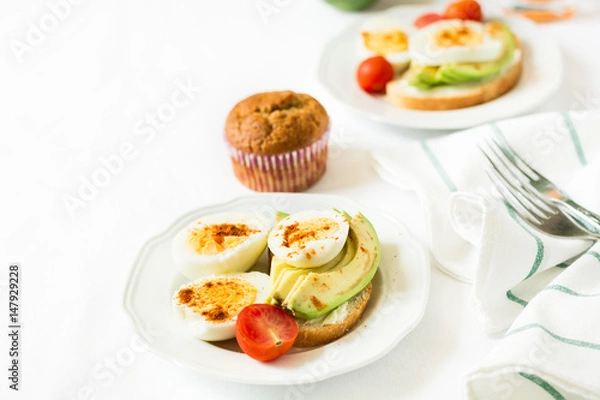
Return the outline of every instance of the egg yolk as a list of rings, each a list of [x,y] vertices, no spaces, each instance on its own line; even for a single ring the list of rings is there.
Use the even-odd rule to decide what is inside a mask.
[[[408,39],[407,34],[399,30],[386,30],[388,31],[368,32],[362,32],[362,35],[365,47],[374,52],[381,54],[403,52],[408,49]]]
[[[189,237],[189,242],[192,247],[198,254],[205,255],[215,255],[229,248],[235,247],[247,240],[250,235],[258,231],[250,229],[246,224],[232,224],[224,223],[215,225],[206,225],[191,229]]]
[[[257,289],[247,281],[236,278],[216,278],[193,286],[184,288],[179,291],[177,297],[180,304],[188,306],[192,311],[201,315],[208,321],[217,323],[226,321],[238,315],[242,308],[255,302],[257,295]]]
[[[441,28],[435,33],[434,40],[435,45],[440,48],[447,48],[455,46],[475,46],[483,43],[483,36],[465,25],[461,25],[459,26],[448,26]]]

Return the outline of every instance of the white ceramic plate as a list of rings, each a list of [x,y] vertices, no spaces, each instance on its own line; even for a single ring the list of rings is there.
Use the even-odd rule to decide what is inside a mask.
[[[289,385],[314,382],[353,370],[376,360],[388,352],[418,324],[424,312],[428,296],[430,280],[429,259],[424,249],[411,235],[405,226],[396,219],[377,210],[361,206],[343,197],[307,194],[260,194],[234,200],[227,203],[197,209],[179,218],[164,232],[148,241],[141,250],[131,272],[124,296],[124,304],[139,334],[153,352],[167,359],[206,375],[230,381],[259,384],[282,384]],[[177,232],[194,220],[206,214],[227,211],[239,211],[254,212],[268,218],[273,218],[277,210],[292,212],[307,209],[328,209],[333,207],[348,211],[351,215],[360,210],[372,222],[378,233],[382,247],[382,257],[379,269],[374,279],[373,293],[360,325],[347,335],[329,345],[308,349],[293,349],[284,356],[270,363],[260,363],[241,353],[234,340],[216,343],[205,342],[192,338],[181,321],[175,318],[170,303],[172,292],[187,280],[177,272],[171,258],[171,240]],[[258,270],[266,268],[266,256],[257,265]]]
[[[468,108],[444,111],[421,111],[400,108],[388,103],[382,95],[372,96],[362,91],[357,84],[355,76],[357,66],[362,61],[357,52],[361,21],[350,26],[334,38],[324,47],[319,64],[318,75],[321,82],[338,100],[352,109],[378,121],[405,127],[429,129],[460,129],[525,113],[535,108],[557,90],[561,83],[563,72],[561,56],[558,47],[550,35],[544,35],[534,23],[523,18],[511,17],[497,17],[507,24],[520,39],[524,54],[523,72],[520,81],[511,91],[490,102]],[[431,6],[397,6],[382,13],[412,23],[416,17],[426,12],[437,11]]]

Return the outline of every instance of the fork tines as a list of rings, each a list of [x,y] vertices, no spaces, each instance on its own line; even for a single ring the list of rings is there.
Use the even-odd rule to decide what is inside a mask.
[[[485,172],[506,202],[512,207],[526,220],[538,224],[559,212],[557,207],[541,194],[531,185],[530,180],[535,179],[535,173],[529,169],[525,163],[516,153],[512,152],[494,138],[489,138],[479,147],[489,165]]]

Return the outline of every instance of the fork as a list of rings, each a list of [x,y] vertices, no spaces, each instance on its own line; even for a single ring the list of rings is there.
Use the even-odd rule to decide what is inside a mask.
[[[493,138],[486,142],[487,147],[478,146],[490,166],[485,171],[492,182],[504,199],[524,221],[537,230],[552,236],[595,240],[600,238],[600,234],[588,228],[571,216],[553,200],[538,192],[532,184],[520,177],[520,171],[513,163],[511,159],[498,143]]]
[[[527,163],[508,144],[504,139],[502,144],[494,139],[490,139],[502,153],[506,161],[510,163],[510,167],[514,167],[514,171],[520,180],[531,185],[532,188],[556,204],[559,208],[563,208],[567,214],[576,219],[576,222],[583,224],[585,228],[595,233],[600,233],[600,216],[587,209],[580,205],[560,190],[556,185]]]

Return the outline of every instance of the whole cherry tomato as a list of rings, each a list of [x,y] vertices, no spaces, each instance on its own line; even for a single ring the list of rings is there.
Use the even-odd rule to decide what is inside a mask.
[[[279,357],[286,353],[292,346],[298,334],[298,325],[295,319],[282,309],[276,306],[268,304],[253,304],[243,308],[239,314],[236,324],[236,338],[239,345],[246,354],[255,359],[261,361],[269,361]]]
[[[392,65],[382,56],[376,56],[364,60],[359,66],[357,70],[357,80],[360,87],[368,93],[385,93],[386,83],[392,80],[394,76],[394,70]]]
[[[474,0],[459,0],[448,5],[444,13],[444,17],[447,19],[456,19],[469,20],[482,21],[483,17],[481,8],[478,2]]]

